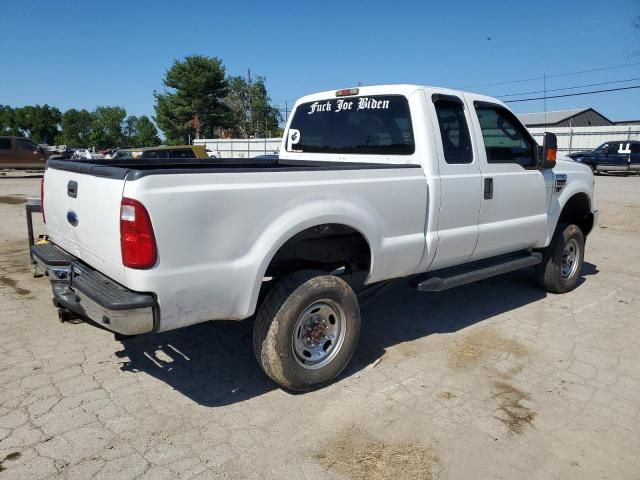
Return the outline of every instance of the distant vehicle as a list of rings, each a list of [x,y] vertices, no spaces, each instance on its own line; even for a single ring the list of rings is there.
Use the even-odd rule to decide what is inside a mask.
[[[206,147],[206,152],[209,158],[218,158],[220,157],[219,152],[217,153],[207,148]]]
[[[2,136],[0,139],[0,168],[25,169],[43,169],[50,154],[43,148],[28,138],[12,136]]]
[[[177,146],[164,146],[133,149],[119,149],[112,157],[113,160],[158,159],[208,159],[209,157],[204,146],[200,145],[179,145]]]
[[[75,160],[80,160],[93,159],[93,155],[89,149],[82,148],[80,149],[76,149],[73,154],[71,158]]]
[[[610,142],[606,142],[591,151],[576,152],[566,155],[575,161],[589,166],[596,174],[600,172],[631,172],[640,173],[640,141],[614,141]]]
[[[64,160],[72,159],[75,152],[75,149],[67,149],[63,151],[51,151],[51,155],[50,155],[49,159],[57,159],[61,160],[66,159]]]
[[[263,160],[273,160],[277,161],[279,159],[279,155],[277,154],[262,154],[264,155],[260,155],[253,157],[252,158],[252,159]]]

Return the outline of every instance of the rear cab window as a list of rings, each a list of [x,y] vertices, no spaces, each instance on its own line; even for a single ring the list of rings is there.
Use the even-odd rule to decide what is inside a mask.
[[[10,138],[0,138],[0,150],[12,150],[12,143]]]
[[[287,152],[297,152],[339,154],[409,155],[415,153],[415,145],[409,105],[406,97],[399,95],[370,95],[345,97],[302,103],[296,109],[290,125],[286,145]]]

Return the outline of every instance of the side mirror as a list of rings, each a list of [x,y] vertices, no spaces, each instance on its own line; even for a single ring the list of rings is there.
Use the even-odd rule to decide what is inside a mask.
[[[539,167],[542,169],[549,169],[555,167],[556,163],[557,151],[557,138],[555,134],[549,132],[545,132],[544,137],[542,151]]]

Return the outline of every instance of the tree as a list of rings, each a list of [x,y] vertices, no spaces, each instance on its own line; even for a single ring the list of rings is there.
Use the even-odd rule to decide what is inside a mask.
[[[0,135],[10,135],[8,136],[22,135],[17,126],[14,119],[14,110],[10,106],[0,105]]]
[[[72,147],[84,147],[89,146],[93,120],[92,114],[88,111],[84,109],[81,110],[71,109],[63,113],[61,119],[61,131],[56,140],[56,144],[63,144]]]
[[[134,145],[135,143],[136,129],[136,125],[138,121],[138,117],[131,115],[126,118],[124,122],[124,129],[123,133],[125,138],[125,142],[130,145]]]
[[[148,147],[160,145],[160,139],[158,136],[158,132],[152,121],[146,116],[136,117],[134,129],[135,134],[133,138],[135,139],[134,144],[139,147]]]
[[[278,109],[272,105],[266,89],[265,78],[260,76],[256,77],[255,82],[250,85],[244,77],[237,76],[228,78],[229,91],[226,101],[232,113],[233,125],[236,134],[242,137],[270,136],[278,132],[278,125],[282,117]]]
[[[224,100],[227,94],[227,85],[225,79],[225,69],[220,58],[197,55],[187,57],[182,61],[174,60],[173,65],[167,70],[163,83],[165,87],[164,94],[154,91],[156,115],[154,119],[157,124],[164,133],[170,143],[184,143],[188,141],[190,135],[196,139],[201,135],[212,138],[216,129],[230,126],[230,112]]]
[[[92,118],[91,129],[89,135],[89,144],[98,148],[108,148],[122,145],[124,139],[123,126],[126,115],[125,109],[121,107],[116,107],[98,106],[92,113]]]
[[[30,137],[37,143],[52,143],[59,133],[59,126],[61,119],[61,114],[58,109],[45,104],[43,105],[27,106],[13,109],[11,115],[11,123],[9,129],[15,135]]]

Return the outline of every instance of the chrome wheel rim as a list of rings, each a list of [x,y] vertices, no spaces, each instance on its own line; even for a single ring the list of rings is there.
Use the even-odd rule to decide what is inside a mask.
[[[563,251],[561,263],[561,275],[563,279],[568,279],[573,277],[577,270],[579,262],[579,247],[578,242],[574,239],[570,239],[566,244]]]
[[[299,365],[307,369],[315,369],[320,368],[332,361],[339,352],[344,341],[346,330],[345,314],[341,306],[335,301],[328,299],[323,299],[313,303],[306,308],[298,318],[295,324],[292,335],[292,348],[295,358]]]

